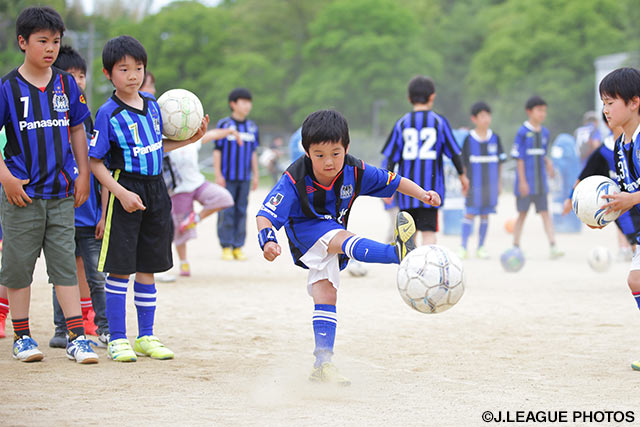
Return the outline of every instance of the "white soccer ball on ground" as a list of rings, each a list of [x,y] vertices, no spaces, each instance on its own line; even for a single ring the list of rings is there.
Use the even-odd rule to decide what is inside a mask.
[[[573,210],[577,217],[585,224],[598,227],[602,227],[615,220],[620,216],[621,211],[613,211],[608,213],[601,207],[609,201],[601,197],[604,195],[616,194],[621,192],[620,188],[613,180],[608,177],[600,175],[595,175],[586,178],[578,183],[574,190],[572,198],[572,204]]]
[[[191,138],[197,131],[201,124],[204,114],[202,104],[196,95],[189,91],[184,89],[172,89],[162,94],[157,101],[160,107],[163,125],[163,135],[169,139],[179,141]]]
[[[423,313],[438,313],[447,310],[457,303],[463,295],[465,287],[465,280],[462,262],[458,256],[450,250],[444,247],[436,245],[429,245],[416,248],[403,259],[397,272],[397,286],[402,299],[412,308]]]
[[[587,260],[589,265],[594,271],[599,272],[606,272],[610,268],[613,261],[613,255],[608,248],[599,246],[594,248],[590,250]]]

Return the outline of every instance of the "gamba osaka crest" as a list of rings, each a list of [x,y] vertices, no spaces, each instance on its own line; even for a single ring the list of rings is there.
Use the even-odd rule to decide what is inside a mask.
[[[56,87],[54,90],[52,101],[53,110],[57,112],[62,113],[69,111],[69,100],[67,96],[60,88]]]

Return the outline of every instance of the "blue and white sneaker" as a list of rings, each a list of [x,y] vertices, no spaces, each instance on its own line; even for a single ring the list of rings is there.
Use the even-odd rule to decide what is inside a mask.
[[[98,356],[91,347],[91,343],[98,345],[92,341],[86,339],[84,335],[77,338],[69,343],[66,348],[66,354],[69,359],[74,360],[78,363],[85,364],[91,364],[98,363]]]
[[[29,336],[25,335],[20,339],[14,342],[13,347],[13,357],[23,362],[30,362],[41,361],[45,355],[38,349],[38,343]]]

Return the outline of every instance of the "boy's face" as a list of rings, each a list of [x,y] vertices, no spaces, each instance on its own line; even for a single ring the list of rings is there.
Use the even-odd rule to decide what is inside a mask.
[[[625,103],[623,99],[618,97],[612,97],[605,95],[601,97],[604,105],[603,111],[607,119],[608,124],[611,129],[614,129],[619,126],[623,126],[634,114],[638,115],[638,109],[640,105],[640,101],[638,97],[633,97],[629,103]]]
[[[475,116],[471,116],[471,120],[477,128],[483,129],[487,129],[490,127],[491,121],[491,115],[489,112],[485,111],[481,111]]]
[[[230,107],[232,111],[238,115],[243,117],[243,118],[248,116],[252,108],[252,101],[248,99],[240,98],[235,101],[230,101]]]
[[[144,65],[141,61],[137,61],[132,57],[127,55],[115,63],[110,75],[106,69],[103,69],[105,76],[111,80],[117,92],[123,95],[133,95],[137,93],[144,79],[145,72]]]
[[[60,33],[49,30],[41,30],[33,32],[29,36],[27,41],[22,36],[18,36],[18,40],[20,48],[25,51],[25,62],[38,68],[47,68],[51,66],[57,58],[59,52],[61,39]]]
[[[532,124],[539,125],[543,123],[546,118],[547,112],[547,105],[537,105],[527,111],[526,109],[529,120]]]
[[[310,158],[314,174],[317,179],[323,181],[332,181],[343,167],[345,156],[347,152],[341,142],[322,142],[311,145],[307,154]]]
[[[86,75],[84,71],[74,68],[72,68],[68,70],[65,70],[70,73],[74,78],[79,88],[84,92],[86,87]]]

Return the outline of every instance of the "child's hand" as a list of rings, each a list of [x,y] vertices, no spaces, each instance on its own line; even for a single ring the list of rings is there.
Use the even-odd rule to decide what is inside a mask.
[[[570,200],[569,198],[564,201],[563,206],[562,214],[563,216],[568,214],[571,210],[571,198]]]
[[[617,194],[607,194],[602,196],[603,199],[608,199],[608,203],[605,204],[601,207],[606,209],[606,214],[615,211],[620,211],[624,212],[630,209],[636,204],[632,194],[626,192],[622,192]]]
[[[465,195],[466,195],[469,188],[469,181],[466,175],[464,174],[460,175],[459,174],[459,178],[462,186],[462,194]]]
[[[242,147],[244,143],[244,142],[241,137],[239,132],[237,130],[233,130],[231,133],[233,134],[236,139],[236,142],[239,147]]]
[[[90,194],[90,177],[89,173],[87,173],[78,176],[74,182],[74,207],[78,207],[85,203],[88,198]]]
[[[265,244],[263,252],[263,255],[266,260],[271,261],[275,260],[281,253],[281,249],[280,245],[274,242],[270,241]]]
[[[255,173],[252,178],[252,183],[251,190],[254,191],[258,188],[259,180],[259,178]]]
[[[144,210],[147,208],[143,204],[141,199],[139,195],[131,191],[125,190],[125,192],[122,196],[118,198],[122,206],[126,212],[130,213],[134,212],[138,210]]]
[[[519,192],[521,197],[524,197],[529,195],[529,187],[526,181],[522,180],[519,184]]]
[[[216,177],[216,184],[220,185],[222,187],[226,188],[226,181],[224,177],[222,174],[218,174]]]
[[[190,144],[191,143],[195,142],[201,139],[205,134],[210,120],[208,114],[203,117],[203,118],[200,126],[196,133],[190,138],[187,140]]]
[[[30,181],[29,179],[21,180],[11,175],[6,181],[2,183],[5,193],[10,204],[15,205],[21,207],[25,207],[29,203],[33,202],[24,190],[23,186],[28,184]]]
[[[102,216],[99,221],[96,225],[95,235],[94,236],[96,240],[100,240],[102,239],[104,235],[105,225],[105,220],[104,216]]]
[[[432,190],[430,190],[425,193],[421,200],[426,203],[435,207],[439,207],[441,203],[441,199],[438,193]]]

